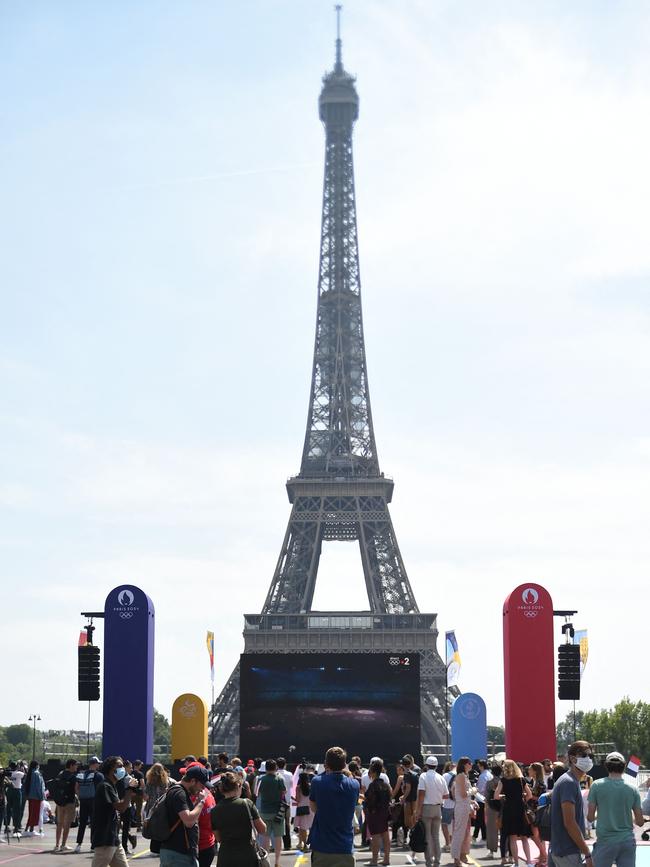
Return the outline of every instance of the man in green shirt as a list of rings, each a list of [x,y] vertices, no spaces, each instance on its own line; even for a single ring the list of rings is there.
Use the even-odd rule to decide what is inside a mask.
[[[266,837],[268,841],[273,840],[276,867],[279,867],[282,848],[282,839],[285,833],[285,816],[283,806],[286,788],[284,781],[277,773],[277,764],[275,760],[270,759],[266,761],[264,775],[258,778],[258,783],[256,788],[257,798],[256,804],[258,808],[260,816],[267,825]],[[265,835],[262,835],[263,846],[266,842]]]
[[[640,828],[644,823],[638,789],[624,781],[625,760],[621,753],[613,752],[606,756],[605,765],[608,771],[608,777],[597,780],[592,784],[588,798],[588,809],[587,818],[591,823],[597,817],[597,840],[593,849],[593,867],[611,867],[615,863],[620,867],[635,867],[636,845],[633,828],[633,820]]]

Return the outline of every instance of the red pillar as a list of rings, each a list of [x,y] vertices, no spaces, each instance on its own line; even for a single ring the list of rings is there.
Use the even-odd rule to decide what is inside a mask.
[[[503,610],[504,672],[506,751],[508,758],[525,763],[556,757],[554,663],[555,655],[553,625],[553,604],[548,590],[537,584],[530,583],[518,586],[505,600]]]

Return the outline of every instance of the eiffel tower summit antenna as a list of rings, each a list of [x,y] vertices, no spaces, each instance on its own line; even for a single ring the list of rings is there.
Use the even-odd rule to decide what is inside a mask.
[[[335,72],[341,72],[343,68],[342,63],[342,53],[341,49],[342,47],[340,29],[341,13],[342,7],[341,3],[334,6],[336,13],[336,31],[337,35],[336,42],[336,49]]]
[[[371,407],[363,325],[352,138],[360,106],[354,78],[343,68],[340,31],[340,5],[336,5],[337,33],[334,68],[324,75],[317,107],[325,132],[325,164],[322,202],[316,326],[307,421],[299,472],[285,483],[292,512],[261,614],[245,614],[244,653],[373,653],[418,654],[420,658],[421,738],[425,744],[445,745],[445,666],[436,649],[437,615],[420,613],[406,571],[389,512],[395,484],[380,471]],[[312,612],[312,604],[323,542],[357,542],[369,605],[367,612]],[[239,668],[238,664],[211,710],[215,749],[239,750]]]

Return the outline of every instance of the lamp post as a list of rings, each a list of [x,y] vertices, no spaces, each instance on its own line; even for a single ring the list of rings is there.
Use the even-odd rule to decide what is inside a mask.
[[[40,715],[35,714],[31,714],[27,720],[33,723],[33,745],[32,760],[35,760],[36,736],[36,722],[41,720]]]

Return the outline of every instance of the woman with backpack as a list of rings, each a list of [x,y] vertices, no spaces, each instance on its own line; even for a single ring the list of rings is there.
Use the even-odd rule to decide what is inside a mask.
[[[386,865],[390,864],[390,838],[389,827],[391,792],[390,786],[381,778],[384,763],[380,760],[373,760],[370,765],[369,771],[370,783],[365,793],[364,809],[365,807],[367,833],[370,837],[371,855],[370,865],[379,865],[378,861],[380,845],[383,843],[384,858],[381,864]]]
[[[169,774],[165,768],[160,762],[155,762],[146,773],[143,794],[143,819],[148,816],[157,800],[164,794],[169,786],[170,782]]]
[[[31,836],[35,834],[39,836],[43,836],[43,831],[40,823],[41,813],[41,803],[45,795],[45,783],[39,769],[39,763],[35,760],[31,760],[24,784],[24,791],[27,799],[28,807],[28,815],[26,827],[26,835]]]

